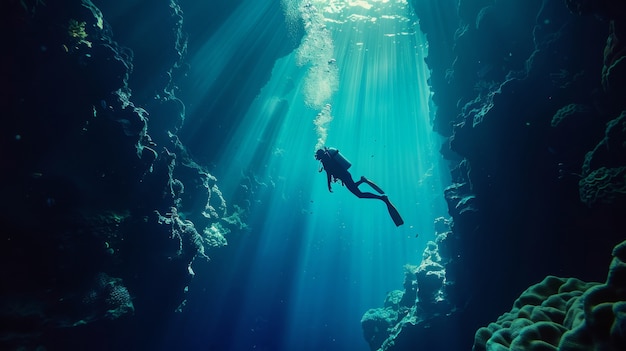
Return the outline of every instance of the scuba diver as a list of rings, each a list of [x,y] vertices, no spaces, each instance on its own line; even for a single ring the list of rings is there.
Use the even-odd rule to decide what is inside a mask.
[[[359,198],[369,198],[378,199],[384,202],[387,206],[389,212],[396,226],[401,226],[404,222],[396,208],[389,200],[382,189],[372,182],[363,176],[356,183],[347,169],[351,167],[351,164],[337,149],[333,148],[323,147],[322,149],[318,149],[315,154],[315,158],[320,161],[322,165],[319,172],[326,171],[327,177],[327,183],[329,191],[332,192],[331,183],[339,181],[351,192]],[[381,195],[374,194],[369,192],[363,192],[358,188],[362,183],[366,183]]]

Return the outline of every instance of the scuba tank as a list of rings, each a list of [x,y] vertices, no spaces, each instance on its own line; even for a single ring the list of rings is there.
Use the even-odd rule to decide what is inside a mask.
[[[337,149],[333,148],[327,148],[326,152],[330,157],[341,169],[346,170],[350,168],[351,164]]]

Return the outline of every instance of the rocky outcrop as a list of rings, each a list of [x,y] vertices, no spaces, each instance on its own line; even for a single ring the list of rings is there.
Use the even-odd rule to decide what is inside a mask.
[[[436,232],[436,241],[430,241],[425,249],[419,266],[407,265],[405,269],[404,290],[396,290],[389,292],[382,308],[369,309],[362,318],[361,322],[365,338],[368,342],[371,350],[388,350],[401,349],[419,340],[420,344],[429,343],[436,343],[436,337],[428,336],[425,331],[434,325],[441,325],[454,310],[454,306],[448,293],[454,290],[455,283],[447,273],[446,269],[453,260],[448,254],[455,251],[451,238],[450,221],[444,218],[437,218],[435,222]],[[442,343],[448,347],[450,343]]]
[[[164,14],[160,27],[168,36],[155,36],[151,43],[160,47],[143,46],[162,53],[151,67],[134,51],[117,42],[103,12],[90,0],[57,2],[19,1],[2,4],[4,23],[10,27],[3,36],[3,45],[12,49],[3,65],[6,78],[2,107],[5,114],[1,135],[2,170],[0,177],[4,199],[0,213],[3,230],[0,257],[3,278],[0,344],[2,349],[45,347],[49,349],[91,348],[90,339],[104,325],[119,338],[104,339],[100,349],[137,349],[123,335],[133,329],[135,342],[142,343],[151,339],[128,325],[156,323],[184,305],[185,293],[194,273],[192,267],[193,260],[206,258],[212,250],[226,244],[225,234],[244,227],[241,210],[225,204],[215,178],[192,159],[176,135],[184,119],[185,106],[176,95],[175,82],[185,54],[186,40],[181,29],[181,11],[176,1],[149,2],[150,10]],[[142,77],[160,78],[137,81],[134,72],[140,72]]]
[[[455,312],[434,318],[427,324],[405,324],[394,344],[388,344],[388,350],[423,347],[433,350],[468,349],[474,330],[485,323],[486,316],[496,316],[507,307],[504,296],[515,296],[530,283],[554,271],[588,280],[595,280],[603,271],[601,255],[622,238],[623,187],[621,117],[623,106],[621,59],[621,28],[624,13],[619,2],[459,0],[441,6],[439,1],[412,1],[423,31],[429,40],[429,56],[426,60],[431,70],[430,82],[436,109],[434,129],[449,139],[442,147],[442,154],[458,165],[452,169],[452,185],[444,192],[453,221],[447,239],[451,240],[449,260],[446,264],[447,298]],[[434,335],[448,335],[450,325],[459,325],[454,342]],[[590,239],[587,233],[599,231],[603,234]]]

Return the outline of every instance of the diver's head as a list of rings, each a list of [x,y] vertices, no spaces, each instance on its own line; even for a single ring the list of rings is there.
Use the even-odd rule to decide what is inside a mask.
[[[321,160],[325,152],[323,149],[318,149],[315,154],[315,159],[320,160]]]

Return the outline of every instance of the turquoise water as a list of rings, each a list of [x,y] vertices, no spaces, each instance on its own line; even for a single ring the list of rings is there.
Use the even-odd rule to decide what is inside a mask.
[[[299,21],[305,18],[305,36],[299,48],[275,62],[270,78],[223,149],[215,165],[215,175],[225,199],[235,203],[241,200],[242,188],[249,199],[250,212],[248,236],[256,236],[254,249],[234,248],[233,265],[247,265],[249,274],[243,279],[232,278],[231,282],[220,282],[224,291],[243,289],[246,293],[240,307],[241,320],[231,336],[233,349],[246,349],[253,340],[248,336],[260,325],[279,325],[273,345],[285,350],[302,349],[368,349],[360,328],[360,318],[367,309],[381,306],[388,291],[402,288],[405,264],[419,264],[426,241],[434,239],[433,219],[448,213],[442,194],[448,171],[438,152],[442,140],[435,135],[430,124],[428,70],[423,60],[427,52],[427,44],[418,27],[417,18],[408,4],[399,2],[371,2],[358,2],[352,7],[336,1],[335,7],[317,2],[306,8],[283,2],[289,19]],[[313,157],[318,141],[339,149],[354,165],[349,169],[356,181],[363,174],[384,189],[405,219],[405,225],[396,228],[381,201],[357,198],[339,184],[334,184],[332,194],[327,190],[325,173],[318,173],[319,164]],[[240,7],[221,28],[235,33],[227,41],[213,38],[204,50],[222,50],[226,61],[234,41],[250,40],[245,31],[271,30],[252,26],[264,12],[262,4]],[[208,84],[224,63],[214,59],[208,64],[200,49],[192,65],[205,64],[207,74],[198,79],[198,85]],[[318,120],[320,129],[313,123],[319,115],[327,120]],[[278,315],[281,323],[271,323]],[[373,191],[363,184],[362,191]]]

